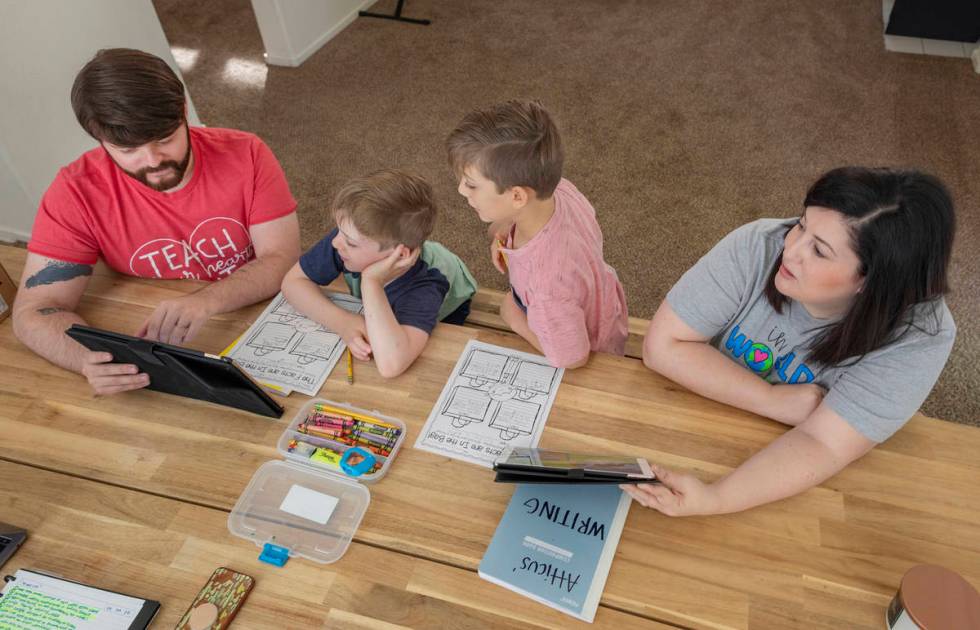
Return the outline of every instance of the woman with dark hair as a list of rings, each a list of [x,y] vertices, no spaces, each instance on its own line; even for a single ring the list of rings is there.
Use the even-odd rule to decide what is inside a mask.
[[[793,220],[764,219],[742,226],[725,237],[675,284],[653,318],[643,345],[645,365],[703,396],[763,415],[793,427],[724,477],[709,485],[691,475],[655,467],[663,485],[623,487],[640,503],[669,515],[730,513],[791,496],[823,482],[896,432],[917,410],[934,386],[952,348],[956,328],[943,296],[948,290],[947,273],[956,224],[951,198],[939,179],[916,171],[846,167],[827,172],[807,192],[801,217]]]

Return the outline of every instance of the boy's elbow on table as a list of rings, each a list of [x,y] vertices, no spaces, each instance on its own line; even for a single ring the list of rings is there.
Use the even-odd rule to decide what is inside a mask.
[[[585,366],[588,362],[591,353],[587,353],[578,360],[568,361],[563,365],[556,365],[556,367],[561,367],[567,369],[576,369]]]
[[[412,361],[404,361],[397,357],[390,357],[384,358],[375,356],[375,362],[379,375],[386,379],[391,379],[400,375],[411,365]]]
[[[574,369],[582,367],[588,363],[591,353],[591,349],[586,349],[583,355],[577,357],[572,353],[562,355],[554,353],[542,352],[550,365],[555,368]]]

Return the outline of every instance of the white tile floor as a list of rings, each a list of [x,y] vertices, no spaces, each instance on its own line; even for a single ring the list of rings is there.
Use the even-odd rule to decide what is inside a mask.
[[[980,48],[980,43],[969,43],[918,38],[884,34],[884,42],[886,50],[903,53],[922,54],[952,57],[970,58],[974,50]],[[895,0],[882,0],[882,7],[883,25],[886,26]]]

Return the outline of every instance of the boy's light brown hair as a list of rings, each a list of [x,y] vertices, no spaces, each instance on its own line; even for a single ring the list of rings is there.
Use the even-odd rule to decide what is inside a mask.
[[[332,211],[337,224],[348,219],[362,235],[378,242],[382,250],[402,244],[413,250],[421,246],[434,228],[437,211],[433,190],[425,179],[411,172],[393,169],[385,169],[352,179],[344,185],[334,198]]]
[[[481,110],[476,110],[466,115],[460,123],[450,134],[446,142],[450,166],[459,178],[467,167],[474,167],[486,178],[494,182],[499,194],[514,186],[530,187],[540,199],[550,197],[560,181],[564,157],[560,135],[556,125],[547,110],[538,101],[512,100]]]

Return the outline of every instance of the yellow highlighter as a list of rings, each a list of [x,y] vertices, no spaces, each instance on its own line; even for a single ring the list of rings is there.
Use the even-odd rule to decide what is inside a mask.
[[[349,348],[347,350],[347,378],[349,385],[353,385],[353,365],[352,354]]]

